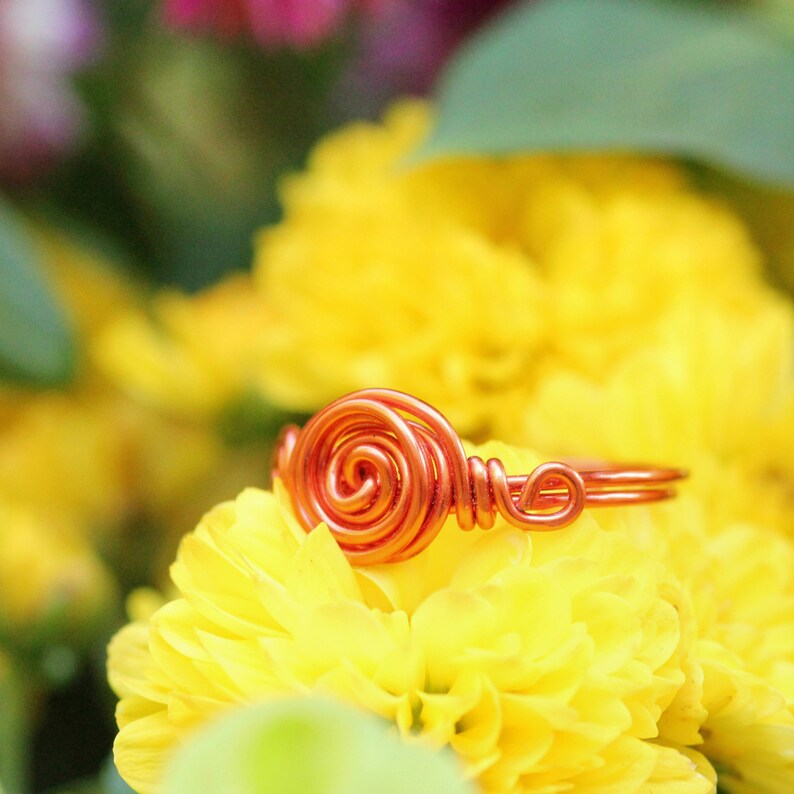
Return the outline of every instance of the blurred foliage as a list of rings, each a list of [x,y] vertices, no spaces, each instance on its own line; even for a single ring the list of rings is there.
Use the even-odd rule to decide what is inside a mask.
[[[33,246],[22,220],[0,200],[0,378],[10,378],[28,385],[50,386],[69,379],[74,369],[73,339],[65,318],[43,279]]]
[[[112,233],[138,266],[155,280],[195,291],[229,271],[250,266],[252,236],[258,227],[279,217],[275,188],[280,175],[300,165],[310,145],[332,123],[327,99],[329,87],[345,50],[344,41],[307,53],[284,51],[268,53],[244,42],[232,44],[194,38],[161,29],[151,2],[108,3],[108,39],[102,61],[82,77],[80,87],[92,117],[90,142],[47,180],[24,192],[22,199],[67,211],[82,223]]]
[[[84,793],[120,794],[131,791],[119,779],[109,755],[115,728],[113,716],[114,700],[105,684],[104,665],[104,654],[98,652],[89,662],[80,666],[72,680],[42,700],[36,719],[37,725],[32,737],[34,751],[30,790]]]
[[[560,0],[520,5],[475,38],[451,64],[439,87],[437,127],[415,160],[462,153],[565,150],[638,151],[694,158],[778,185],[794,183],[794,47],[761,10],[740,5],[638,0]]]

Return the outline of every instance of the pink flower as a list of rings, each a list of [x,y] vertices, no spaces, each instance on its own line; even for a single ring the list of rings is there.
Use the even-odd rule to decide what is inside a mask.
[[[395,96],[407,94],[424,94],[429,91],[442,68],[459,44],[478,28],[516,0],[393,0],[383,4],[379,11],[363,29],[357,53],[341,82],[338,93],[338,103],[350,114],[377,115],[383,106]]]
[[[80,131],[83,119],[81,106],[69,83],[69,76],[96,51],[99,35],[97,20],[84,0],[0,0],[0,179],[7,181],[22,181],[34,175],[58,153],[73,143]]]
[[[235,37],[247,32],[264,47],[273,48],[286,45],[301,48],[309,48],[329,37],[338,29],[350,12],[367,9],[376,4],[374,0],[166,0],[164,8],[164,18],[171,26],[210,32],[227,37]]]
[[[370,71],[391,79],[402,93],[424,93],[429,89],[434,78],[461,41],[514,0],[398,0],[389,5],[365,33],[363,52],[363,62]]]

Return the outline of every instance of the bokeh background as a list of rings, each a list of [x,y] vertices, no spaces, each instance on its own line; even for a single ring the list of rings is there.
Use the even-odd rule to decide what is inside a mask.
[[[381,159],[397,158],[396,171],[447,156],[505,158],[516,152],[611,153],[652,159],[655,165],[626,171],[641,186],[675,185],[678,178],[737,218],[747,237],[726,238],[726,250],[739,251],[751,239],[760,280],[778,295],[757,312],[773,326],[794,285],[794,7],[787,1],[704,0],[581,3],[552,0],[66,0],[0,0],[0,785],[11,792],[126,792],[110,760],[115,699],[106,683],[104,646],[127,617],[147,616],[169,592],[167,571],[180,539],[207,509],[249,486],[268,486],[272,446],[283,423],[302,419],[349,387],[402,384],[413,363],[379,341],[349,369],[342,341],[334,362],[335,314],[293,302],[303,280],[340,290],[339,310],[360,337],[370,334],[366,312],[352,316],[379,287],[347,289],[358,254],[333,238],[368,234],[367,214],[356,207],[346,228],[343,209],[374,196],[372,220],[393,198],[368,189]],[[480,441],[498,432],[499,383],[507,382],[498,307],[491,306],[490,336],[477,354],[481,380],[450,365],[443,388],[417,375],[415,391],[438,401],[466,434]],[[464,193],[486,177],[475,167],[415,188],[418,207],[448,200],[459,178]],[[486,309],[476,299],[487,291],[463,265],[438,283],[466,282],[446,295],[467,316]],[[387,114],[394,141],[378,149],[363,133],[335,143],[332,131]],[[430,237],[411,242],[410,219],[385,247],[406,245],[406,258],[436,255]],[[784,433],[757,443],[780,461],[777,483],[794,469]],[[624,47],[635,27],[638,37],[660,35],[655,59]],[[526,233],[541,252],[545,217],[527,219]],[[582,183],[597,185],[610,166],[584,164]],[[408,265],[396,283],[437,286]],[[306,372],[283,365],[305,354],[302,345],[317,347]],[[720,280],[721,259],[696,287],[705,295]],[[535,175],[551,206],[574,207],[544,183]],[[494,240],[508,235],[494,220],[477,217]],[[530,427],[525,438],[559,446],[559,439]],[[657,296],[651,279],[644,294],[610,296],[616,302]],[[289,179],[309,163],[316,182]],[[284,281],[263,275],[272,257]],[[528,320],[505,333],[536,334]],[[470,386],[480,402],[474,413],[464,398]],[[449,211],[476,218],[473,202]],[[258,347],[267,334],[276,341],[265,354]],[[430,135],[420,155],[407,151]],[[314,330],[302,337],[289,322]],[[361,186],[358,196],[335,183]],[[483,203],[500,201],[483,188]],[[503,198],[516,186],[505,177]],[[475,323],[467,333],[485,338]]]

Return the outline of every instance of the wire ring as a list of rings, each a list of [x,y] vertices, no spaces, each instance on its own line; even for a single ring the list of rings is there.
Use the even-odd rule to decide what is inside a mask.
[[[362,566],[403,561],[427,548],[453,511],[461,530],[492,528],[497,514],[513,525],[526,530],[552,530],[568,525],[580,515],[585,506],[610,506],[643,503],[669,498],[676,492],[668,484],[687,475],[682,469],[608,465],[577,467],[561,462],[543,463],[528,474],[508,475],[499,459],[484,461],[477,456],[467,457],[459,437],[444,416],[423,401],[398,391],[377,388],[358,391],[334,401],[312,417],[302,429],[292,424],[281,431],[273,474],[286,484],[297,518],[307,532],[324,522],[352,564]]]

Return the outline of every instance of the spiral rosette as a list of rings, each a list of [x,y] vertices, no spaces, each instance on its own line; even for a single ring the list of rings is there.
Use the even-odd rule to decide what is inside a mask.
[[[447,420],[433,408],[412,396],[386,389],[369,389],[340,398],[315,415],[302,430],[291,426],[282,434],[274,474],[284,481],[291,495],[295,512],[307,532],[324,522],[348,558],[358,566],[405,560],[424,550],[438,534],[450,512],[455,511],[459,526],[465,530],[492,527],[497,513],[521,528],[552,529],[571,523],[582,511],[587,497],[584,477],[564,463],[545,463],[521,478],[507,476],[501,461],[466,457],[461,441]]]

